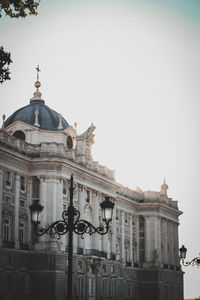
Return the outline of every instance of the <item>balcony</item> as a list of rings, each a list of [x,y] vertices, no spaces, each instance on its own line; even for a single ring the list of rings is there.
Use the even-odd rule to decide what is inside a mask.
[[[2,244],[3,247],[6,248],[14,248],[15,246],[15,242],[11,241],[6,241],[4,240]]]

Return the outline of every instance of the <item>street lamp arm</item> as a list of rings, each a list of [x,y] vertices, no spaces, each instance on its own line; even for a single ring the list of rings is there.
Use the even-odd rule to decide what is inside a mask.
[[[81,220],[77,220],[74,224],[74,232],[79,235],[80,235],[82,239],[84,238],[84,234],[88,234],[91,235],[95,233],[97,233],[103,235],[107,233],[109,229],[109,224],[111,220],[105,221],[106,225],[101,225],[97,227],[96,227],[90,223],[90,222],[86,220],[80,219]]]
[[[57,238],[60,239],[60,236],[65,234],[69,231],[69,227],[65,220],[59,220],[54,222],[50,225],[46,225],[48,226],[45,228],[36,224],[34,226],[34,232],[37,236],[41,236],[45,234],[50,234],[48,235],[53,236],[57,235]]]
[[[105,224],[106,225],[101,225],[96,227],[86,220],[80,219],[80,211],[74,208],[68,208],[68,210],[63,211],[62,216],[63,220],[59,220],[54,222],[50,225],[49,225],[45,228],[41,226],[39,226],[38,222],[34,227],[34,231],[37,236],[41,236],[45,234],[49,234],[51,236],[57,236],[58,239],[60,239],[60,236],[65,234],[70,231],[69,230],[70,228],[69,224],[69,220],[71,216],[74,220],[74,222],[72,226],[72,231],[81,236],[82,240],[84,238],[84,234],[88,234],[91,235],[95,233],[97,233],[103,235],[107,233],[109,229],[109,224],[111,220],[104,220]]]
[[[197,267],[200,267],[200,257],[197,257],[193,259],[189,262],[187,261],[186,263],[183,258],[182,260],[182,265],[187,266],[192,265],[193,266],[197,265]]]

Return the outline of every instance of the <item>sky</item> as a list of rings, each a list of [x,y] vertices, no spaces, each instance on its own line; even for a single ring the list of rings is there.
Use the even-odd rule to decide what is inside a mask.
[[[117,182],[134,189],[139,186],[143,191],[150,190],[159,191],[165,177],[169,187],[168,196],[178,201],[179,209],[184,213],[180,216],[179,243],[189,249],[187,255],[188,261],[199,255],[200,247],[198,228],[198,215],[200,208],[199,190],[200,174],[200,106],[199,102],[200,60],[200,0],[120,0],[116,1],[92,0],[42,0],[38,10],[38,17],[32,16],[22,20],[15,20],[5,16],[0,19],[0,38],[5,50],[11,52],[13,62],[10,68],[12,79],[4,83],[0,87],[1,115],[9,116],[16,110],[28,104],[34,90],[34,83],[36,79],[36,65],[40,65],[41,91],[46,104],[58,112],[72,125],[77,121],[77,132],[81,135],[93,122],[96,127],[95,138],[92,153],[95,160],[115,171]],[[185,298],[200,296],[200,270],[195,267],[183,267]]]

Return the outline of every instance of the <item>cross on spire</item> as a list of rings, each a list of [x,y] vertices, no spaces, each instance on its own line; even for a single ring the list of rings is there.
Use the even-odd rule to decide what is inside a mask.
[[[39,64],[36,68],[37,72],[37,81],[39,81],[39,72],[41,72],[40,68],[39,70]]]

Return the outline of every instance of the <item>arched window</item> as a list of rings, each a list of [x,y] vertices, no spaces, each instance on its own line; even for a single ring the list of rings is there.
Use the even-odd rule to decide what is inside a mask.
[[[23,131],[19,130],[18,130],[14,132],[13,136],[15,136],[15,137],[24,141],[25,141],[25,135]]]

